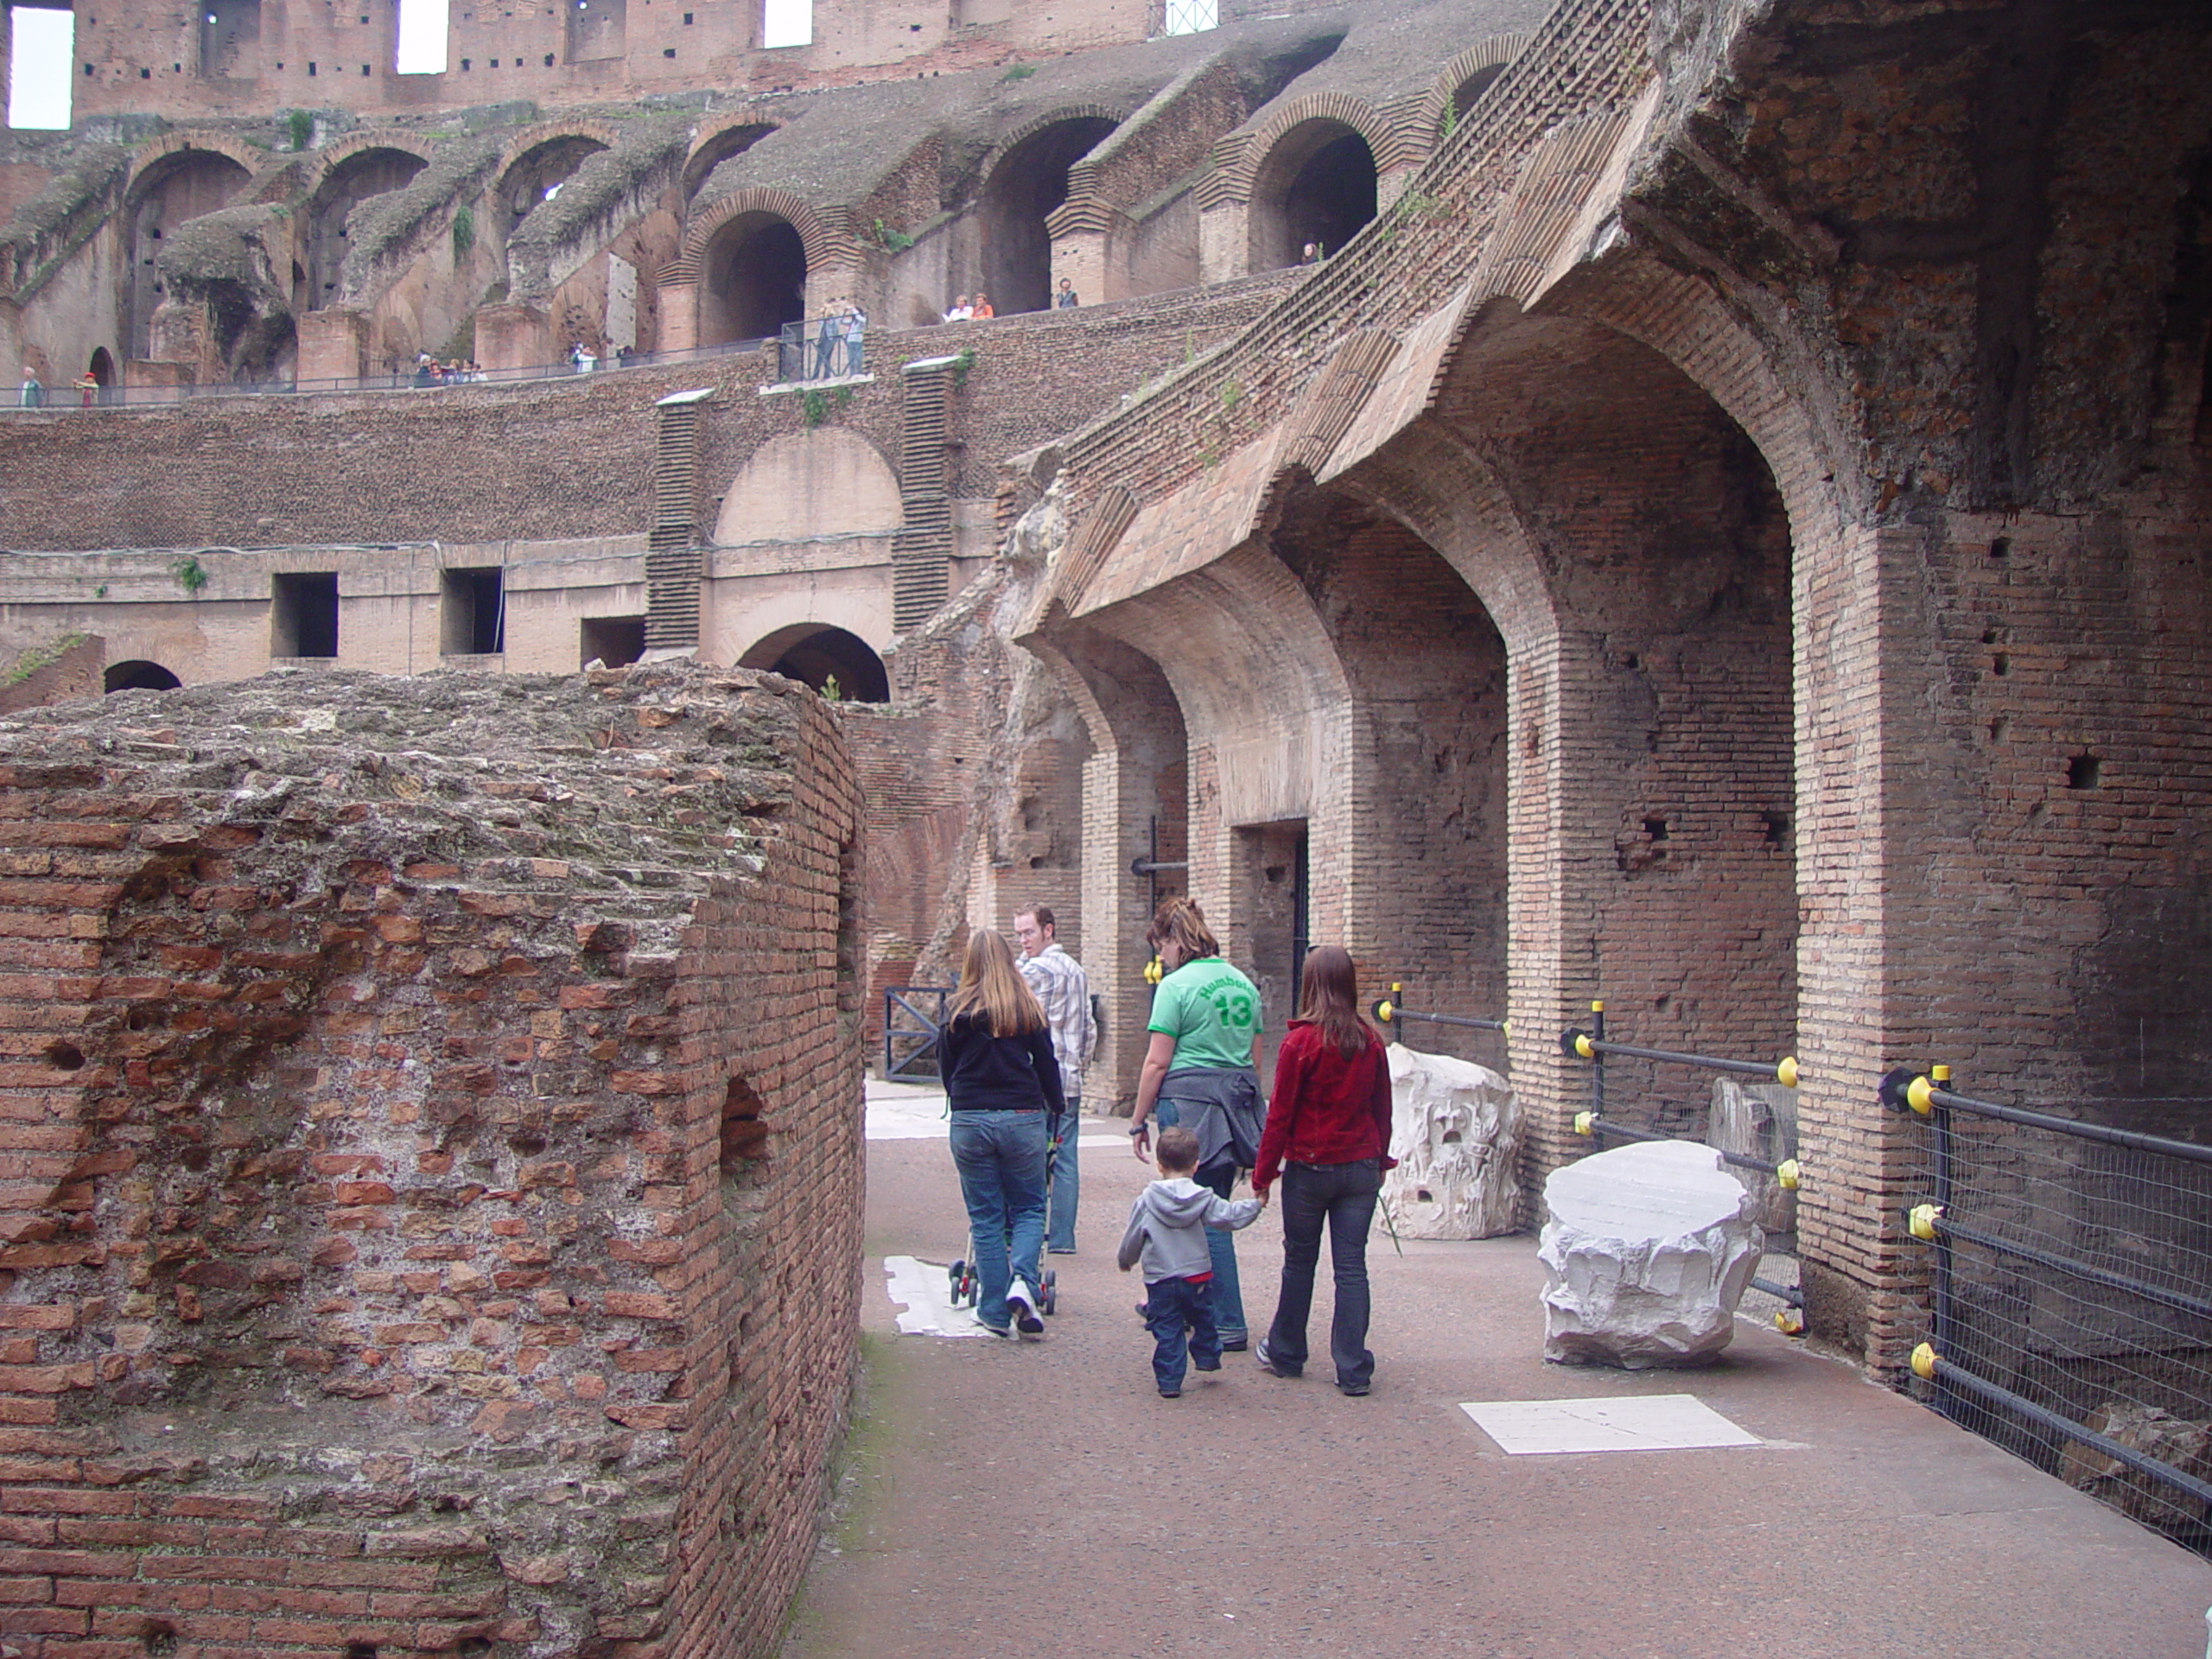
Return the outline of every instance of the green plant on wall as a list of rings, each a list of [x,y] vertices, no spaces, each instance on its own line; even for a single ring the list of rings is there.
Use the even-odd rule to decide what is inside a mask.
[[[171,573],[188,594],[195,596],[208,585],[208,573],[194,555],[186,555],[173,561],[169,568]]]
[[[956,390],[963,389],[976,357],[972,348],[963,348],[954,360],[951,370],[952,385]]]
[[[1218,395],[1224,416],[1233,413],[1243,399],[1243,392],[1241,385],[1232,380],[1223,383],[1219,389]]]
[[[1036,66],[1016,62],[1001,77],[1002,83],[1016,82],[1029,78],[1036,73]]]
[[[899,230],[887,227],[880,217],[874,220],[874,233],[878,245],[887,251],[893,253],[901,252],[914,246],[914,238]]]
[[[818,390],[810,388],[802,394],[802,412],[804,427],[810,429],[818,426],[826,419],[829,409],[828,402]]]
[[[290,150],[303,151],[308,149],[312,142],[314,130],[314,116],[309,111],[296,108],[288,111],[285,118]]]
[[[450,224],[454,254],[456,261],[465,258],[474,245],[474,225],[472,209],[465,206],[456,209]]]

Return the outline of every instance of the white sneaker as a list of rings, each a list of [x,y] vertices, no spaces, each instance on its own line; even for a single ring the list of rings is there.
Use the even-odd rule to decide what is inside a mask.
[[[1014,1328],[1024,1336],[1041,1336],[1046,1329],[1038,1312],[1034,1293],[1022,1281],[1015,1280],[1007,1290],[1007,1300]]]

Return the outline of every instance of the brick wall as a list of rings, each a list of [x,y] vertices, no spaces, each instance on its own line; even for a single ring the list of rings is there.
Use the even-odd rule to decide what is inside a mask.
[[[0,950],[6,972],[0,1404],[9,1449],[0,1631],[30,1659],[143,1651],[478,1653],[761,1651],[811,1550],[827,1452],[842,1421],[856,1314],[861,1174],[851,899],[857,884],[857,798],[832,721],[804,691],[744,674],[676,670],[561,681],[291,677],[35,715],[0,728]]]

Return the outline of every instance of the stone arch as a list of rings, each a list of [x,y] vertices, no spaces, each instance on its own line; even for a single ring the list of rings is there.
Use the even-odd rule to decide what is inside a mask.
[[[125,192],[123,219],[125,264],[119,320],[120,343],[127,356],[143,359],[150,353],[149,323],[165,292],[157,264],[165,235],[171,235],[186,222],[227,205],[250,184],[254,166],[237,153],[245,147],[226,143],[204,143],[174,137],[143,154]]]
[[[1058,111],[1028,122],[1001,144],[986,162],[976,199],[980,234],[980,268],[976,286],[989,296],[995,310],[1001,315],[1044,309],[1050,304],[1052,238],[1046,221],[1068,199],[1071,168],[1120,126],[1121,117],[1097,105],[1083,105]]]
[[[770,212],[734,214],[725,219],[703,253],[696,340],[700,346],[775,337],[785,324],[800,321],[805,316],[809,258],[802,234],[788,219]]]
[[[1488,37],[1452,57],[1432,84],[1427,95],[1427,116],[1424,124],[1437,131],[1448,121],[1454,128],[1470,114],[1475,102],[1525,49],[1529,37],[1525,34],[1506,34]]]
[[[104,690],[108,693],[135,690],[161,690],[179,688],[182,683],[179,677],[159,663],[146,659],[131,659],[108,664],[104,672]]]
[[[744,464],[724,496],[712,539],[719,545],[766,542],[804,542],[818,538],[894,535],[905,520],[897,474],[874,445],[855,431],[827,425],[808,431],[779,435],[760,447]]]
[[[548,199],[590,157],[612,147],[613,139],[600,123],[543,130],[511,146],[497,188],[498,197],[506,217],[502,229],[510,234],[538,204]]]
[[[819,692],[824,690],[833,676],[842,700],[882,704],[890,701],[888,676],[881,658],[868,643],[848,629],[811,621],[788,624],[760,638],[740,657],[738,666],[769,671],[804,682]]]
[[[781,219],[796,231],[805,251],[807,271],[817,271],[830,264],[855,263],[858,253],[846,226],[791,191],[763,187],[746,187],[696,208],[687,223],[683,244],[662,280],[671,283],[700,281],[707,250],[719,232],[731,220],[751,213]]]
[[[404,187],[429,164],[426,157],[375,135],[364,135],[329,152],[306,210],[307,267],[305,276],[306,309],[320,309],[337,299],[348,244],[347,215],[362,201]]]
[[[1309,245],[1325,256],[1339,251],[1376,213],[1381,156],[1370,133],[1335,115],[1316,114],[1285,128],[1259,155],[1251,174],[1249,200],[1249,268],[1255,271],[1282,268],[1300,263]]]
[[[105,346],[94,348],[88,359],[87,371],[103,394],[116,387],[118,383],[116,359]]]
[[[1215,170],[1208,182],[1206,199],[1211,202],[1249,201],[1256,176],[1288,134],[1311,120],[1327,120],[1360,134],[1367,142],[1379,170],[1400,165],[1414,158],[1391,122],[1369,101],[1347,93],[1323,92],[1293,97],[1268,108],[1256,122],[1224,139],[1217,149]]]
[[[718,124],[702,128],[695,137],[686,161],[683,176],[684,199],[688,203],[696,198],[713,171],[721,162],[745,151],[779,129],[777,124],[762,121],[749,113],[728,118]]]

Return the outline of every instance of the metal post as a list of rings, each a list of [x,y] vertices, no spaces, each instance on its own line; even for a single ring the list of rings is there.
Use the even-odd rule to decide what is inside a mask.
[[[1948,1235],[1939,1227],[1932,1243],[1930,1339],[1937,1357],[1951,1358],[1951,1288],[1952,1243]],[[1951,1110],[1938,1096],[1932,1103],[1933,1166],[1934,1202],[1940,1214],[1948,1214],[1955,1191]],[[1958,1398],[1939,1371],[1932,1380],[1936,1408],[1947,1416],[1955,1416]],[[1931,1069],[1930,1080],[1939,1090],[1949,1088],[1950,1067],[1938,1065]]]
[[[1604,1123],[1605,1106],[1605,1057],[1602,1048],[1593,1047],[1592,1060],[1592,1109],[1594,1122],[1600,1125]],[[1602,1044],[1605,1035],[1605,1005],[1602,1000],[1593,1000],[1590,1005],[1593,1019],[1592,1036],[1593,1045]]]

